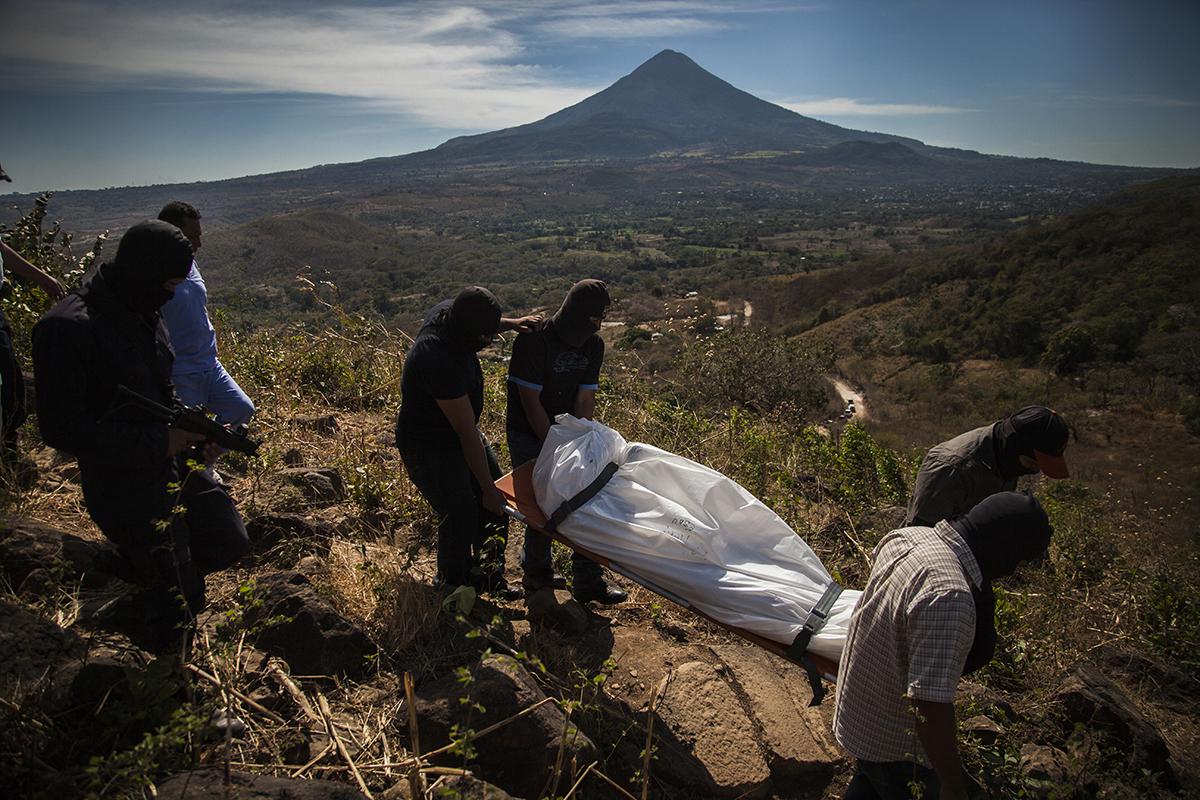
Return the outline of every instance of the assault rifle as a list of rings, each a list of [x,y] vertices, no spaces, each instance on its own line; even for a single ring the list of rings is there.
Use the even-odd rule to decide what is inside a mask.
[[[120,384],[113,405],[109,412],[126,405],[134,407],[148,415],[155,421],[165,423],[170,427],[202,435],[208,440],[223,448],[240,452],[250,456],[256,455],[262,441],[249,438],[247,426],[239,425],[231,430],[208,416],[208,412],[202,406],[185,406],[170,408],[137,393]]]

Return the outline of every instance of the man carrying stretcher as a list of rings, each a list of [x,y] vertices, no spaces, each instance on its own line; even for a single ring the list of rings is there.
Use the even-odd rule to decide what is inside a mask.
[[[594,414],[595,398],[605,346],[598,334],[610,300],[605,282],[588,278],[572,286],[558,311],[534,330],[519,335],[514,342],[508,377],[506,432],[513,469],[536,459],[556,415],[567,413],[589,420]],[[627,593],[604,580],[601,566],[581,555],[573,554],[573,595],[580,602],[619,603],[627,599]],[[551,539],[545,535],[528,527],[525,532],[523,585],[528,595],[556,584],[551,562]]]

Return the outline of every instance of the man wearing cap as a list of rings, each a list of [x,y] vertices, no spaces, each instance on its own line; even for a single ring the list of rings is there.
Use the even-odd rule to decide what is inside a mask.
[[[556,314],[532,331],[519,335],[514,342],[508,377],[506,432],[513,468],[536,459],[556,415],[568,413],[580,418],[593,417],[600,371],[604,355],[604,344],[598,333],[611,300],[606,285],[601,280],[587,279],[573,284]],[[577,601],[613,604],[625,601],[628,593],[605,582],[601,566],[577,553],[572,558],[573,582],[572,591]],[[557,584],[551,561],[551,539],[527,526],[525,534],[523,586],[528,594]]]
[[[151,647],[165,647],[175,639],[180,624],[189,621],[205,604],[204,575],[231,566],[249,549],[245,528],[228,495],[203,471],[189,468],[186,453],[204,438],[150,419],[133,407],[115,402],[120,385],[167,407],[177,404],[170,378],[173,356],[159,310],[190,270],[193,249],[182,232],[164,221],[148,220],[131,227],[120,240],[115,258],[99,267],[37,322],[32,333],[38,423],[45,443],[77,457],[87,510],[106,537],[118,547],[125,576],[147,587],[146,608],[139,614],[148,624]],[[209,445],[205,457],[215,454]]]
[[[964,433],[929,450],[918,473],[908,508],[906,524],[931,526],[940,521],[963,515],[988,496],[998,492],[1015,490],[1019,477],[1040,472],[1058,480],[1069,476],[1063,455],[1069,439],[1069,429],[1064,420],[1052,409],[1036,405],[1026,407],[999,421]]]
[[[871,575],[851,619],[839,668],[833,730],[838,742],[857,759],[856,772],[843,797],[847,800],[899,800],[914,797],[966,800],[971,782],[962,769],[956,738],[954,700],[958,679],[990,662],[996,642],[993,582],[1013,573],[1019,565],[1044,559],[1053,532],[1045,513],[1033,497],[1011,491],[990,496],[961,517],[929,527],[915,525],[890,532],[876,546]]]

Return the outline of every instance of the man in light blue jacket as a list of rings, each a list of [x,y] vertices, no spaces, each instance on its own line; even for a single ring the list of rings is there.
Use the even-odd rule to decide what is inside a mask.
[[[187,406],[202,405],[215,414],[218,422],[229,425],[248,423],[255,411],[254,405],[218,359],[215,333],[207,312],[207,288],[194,260],[185,280],[175,288],[174,297],[162,307],[161,312],[170,335],[175,357],[171,378],[178,396]],[[178,227],[191,243],[194,254],[201,246],[200,214],[192,205],[173,200],[160,211],[158,218]]]

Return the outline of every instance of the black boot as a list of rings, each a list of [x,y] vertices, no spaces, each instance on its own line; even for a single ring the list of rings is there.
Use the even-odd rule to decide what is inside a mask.
[[[571,591],[575,599],[581,603],[594,602],[604,605],[614,605],[625,601],[629,597],[627,592],[606,582],[602,579],[575,585]]]

